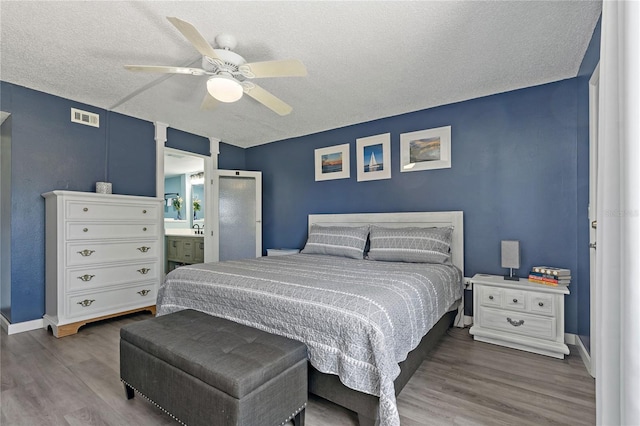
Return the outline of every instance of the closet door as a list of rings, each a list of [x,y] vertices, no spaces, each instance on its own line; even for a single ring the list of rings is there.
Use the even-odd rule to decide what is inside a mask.
[[[261,173],[257,172],[217,170],[218,185],[219,255],[219,261],[260,257],[262,253],[261,204]]]

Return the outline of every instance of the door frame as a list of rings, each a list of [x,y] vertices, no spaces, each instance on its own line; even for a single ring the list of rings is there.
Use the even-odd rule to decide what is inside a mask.
[[[262,173],[258,171],[232,170],[227,170],[219,169],[213,172],[214,178],[212,181],[212,189],[214,205],[216,220],[216,230],[219,230],[219,177],[225,177],[254,178],[256,181],[256,233],[256,257],[262,257]],[[219,232],[214,232],[213,241],[215,261],[219,261]]]
[[[600,75],[598,62],[589,81],[589,198],[588,217],[589,235],[590,293],[590,347],[588,360],[585,360],[585,364],[591,376],[596,378],[596,347],[599,343],[596,334],[596,300],[597,290],[600,284],[597,280],[596,275],[596,228],[591,225],[597,222],[597,185],[598,163],[598,142],[599,120],[599,85]]]
[[[217,240],[214,244],[214,234],[213,229],[218,229],[217,201],[212,200],[213,197],[209,197],[205,196],[205,211],[204,215],[205,225],[209,224],[209,230],[204,233],[204,262],[210,262],[214,261],[214,251],[215,253],[215,262],[218,259],[217,254],[218,247]],[[164,199],[164,160],[165,148],[174,149],[170,147],[166,147],[168,124],[160,122],[154,122],[155,130],[156,154],[156,197]],[[212,193],[213,179],[214,172],[218,167],[219,145],[220,139],[209,137],[209,141],[210,155],[208,156],[187,151],[182,151],[190,155],[202,156],[204,160],[204,171],[205,175],[204,184],[204,190],[207,194]],[[162,236],[164,244],[164,225],[162,228]],[[175,149],[177,152],[182,150]]]

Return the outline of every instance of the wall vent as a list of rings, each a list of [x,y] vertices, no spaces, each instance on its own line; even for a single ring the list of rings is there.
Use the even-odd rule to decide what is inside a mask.
[[[73,122],[91,126],[95,127],[99,127],[99,115],[94,113],[89,112],[73,108],[71,108],[71,121]]]

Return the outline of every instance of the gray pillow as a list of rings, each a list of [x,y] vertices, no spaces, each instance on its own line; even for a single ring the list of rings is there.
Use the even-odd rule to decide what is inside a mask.
[[[386,228],[371,226],[370,235],[370,248],[367,259],[382,261],[425,263],[450,263],[450,250],[453,227],[429,228],[408,227],[404,228]]]
[[[312,225],[307,242],[302,252],[305,254],[322,254],[359,259],[363,259],[363,253],[369,231],[369,226],[352,227],[340,226],[326,226]]]

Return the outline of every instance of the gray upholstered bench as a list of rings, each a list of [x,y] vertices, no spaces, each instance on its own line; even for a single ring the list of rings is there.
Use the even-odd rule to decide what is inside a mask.
[[[189,425],[240,425],[253,426],[280,425],[292,419],[295,426],[304,425],[304,411],[307,399],[307,349],[303,343],[192,310],[185,310],[128,325],[121,329],[120,352],[120,374],[129,399],[133,398],[135,390],[168,413],[181,423]]]

